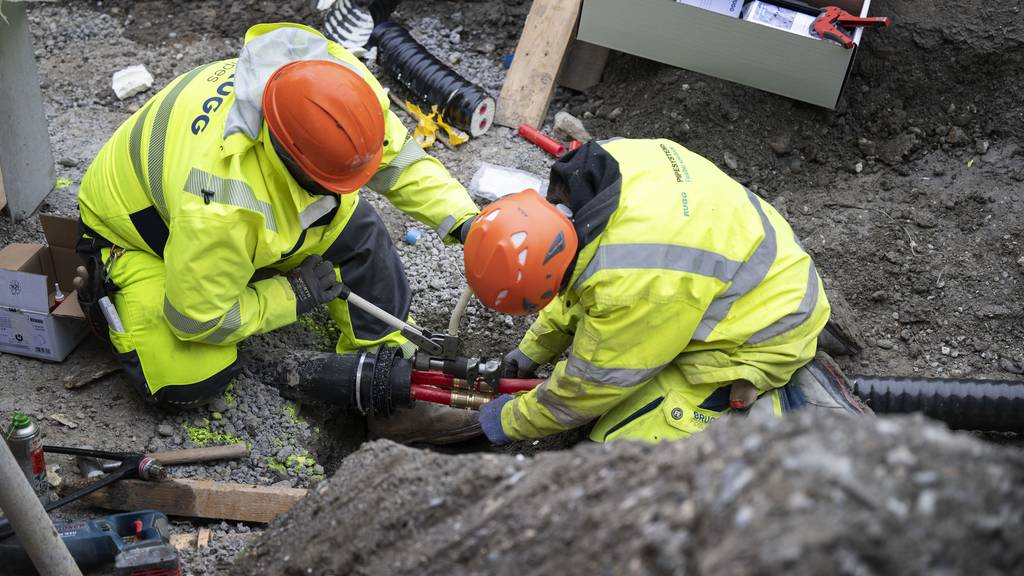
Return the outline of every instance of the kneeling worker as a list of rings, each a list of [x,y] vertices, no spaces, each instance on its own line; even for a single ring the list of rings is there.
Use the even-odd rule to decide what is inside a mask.
[[[590,438],[596,442],[622,438],[652,441],[685,438],[734,408],[780,412],[808,403],[861,414],[865,410],[827,363],[807,365],[816,355],[816,338],[828,322],[830,307],[811,257],[802,249],[788,223],[770,205],[704,159],[670,140],[616,140],[601,144],[592,142],[562,157],[552,167],[547,200],[531,190],[503,198],[484,209],[471,226],[465,245],[465,268],[471,289],[486,306],[512,315],[539,312],[539,317],[505,362],[523,376],[569,350],[568,358],[557,363],[551,376],[538,388],[519,397],[503,396],[482,407],[481,428],[493,443],[541,437],[594,422]]]
[[[318,305],[326,304],[340,331],[338,352],[405,343],[405,338],[386,325],[337,298],[344,284],[401,319],[409,315],[411,292],[397,252],[378,214],[356,193],[363,185],[387,197],[399,209],[434,228],[446,243],[460,241],[462,225],[479,211],[466,192],[439,162],[424,153],[389,108],[384,89],[357,58],[313,29],[295,24],[263,24],[248,30],[240,57],[201,66],[173,80],[121,126],[96,157],[84,177],[79,196],[83,235],[77,248],[91,269],[82,293],[94,319],[101,312],[95,303],[107,292],[119,318],[108,332],[128,377],[148,399],[174,405],[193,405],[221,392],[240,370],[235,344],[251,336],[289,325]]]

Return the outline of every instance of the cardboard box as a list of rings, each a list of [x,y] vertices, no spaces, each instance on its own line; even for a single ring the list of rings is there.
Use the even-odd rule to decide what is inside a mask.
[[[54,361],[63,361],[88,333],[88,326],[72,285],[76,267],[82,264],[74,249],[78,237],[77,220],[44,214],[40,219],[48,245],[30,244],[11,244],[0,250],[0,352],[10,353]],[[55,282],[59,284],[66,299],[52,310]]]
[[[618,0],[584,0],[578,34],[580,40],[721,78],[831,109],[837,106],[858,49],[847,50],[833,43],[796,34],[669,0],[648,0],[629,2]],[[868,16],[871,0],[808,0],[812,5],[837,5],[853,14]],[[864,29],[856,29],[853,37],[856,44],[860,43]]]
[[[734,17],[739,16],[744,4],[744,0],[675,0],[677,3],[686,4]]]

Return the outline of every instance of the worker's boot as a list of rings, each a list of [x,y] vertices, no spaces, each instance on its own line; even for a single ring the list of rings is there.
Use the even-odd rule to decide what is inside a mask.
[[[818,338],[818,349],[834,356],[844,356],[857,354],[863,350],[865,343],[853,319],[854,317],[852,310],[841,294],[831,291],[827,291],[828,298],[831,306],[831,312],[828,322]]]
[[[851,384],[834,360],[826,352],[819,352],[811,362],[796,371],[788,384],[780,390],[780,399],[784,413],[792,411],[807,409],[831,413],[842,413],[856,415],[870,415],[874,413],[854,393]]]
[[[422,443],[437,445],[456,443],[476,437],[482,434],[477,411],[463,410],[426,402],[417,402],[412,409],[399,411],[386,418],[368,416],[368,429],[371,438],[385,438],[405,444]]]

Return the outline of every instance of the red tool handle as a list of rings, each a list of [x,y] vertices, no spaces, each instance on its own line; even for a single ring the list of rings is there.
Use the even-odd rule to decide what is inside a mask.
[[[536,145],[548,153],[555,157],[559,157],[565,152],[565,148],[563,144],[553,139],[537,129],[526,124],[521,124],[518,129],[519,134],[525,139]]]
[[[858,17],[838,7],[830,6],[825,8],[815,21],[814,26],[814,33],[824,39],[833,41],[840,44],[846,49],[850,49],[854,47],[853,39],[843,28],[870,27],[888,27],[891,23],[891,19],[887,17]]]

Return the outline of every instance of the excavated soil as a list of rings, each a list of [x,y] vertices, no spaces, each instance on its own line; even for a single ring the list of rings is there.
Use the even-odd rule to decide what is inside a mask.
[[[1024,132],[1024,22],[1020,2],[875,0],[872,11],[894,17],[894,28],[867,32],[839,109],[830,111],[623,54],[613,54],[602,83],[582,94],[559,89],[547,120],[564,108],[581,118],[594,137],[670,137],[711,159],[784,212],[821,269],[834,299],[846,299],[869,345],[861,355],[839,361],[852,373],[1017,379],[1024,371],[1024,153],[1019,135]],[[440,562],[454,572],[471,572],[490,561],[503,573],[513,570],[504,538],[519,544],[549,539],[550,547],[518,546],[515,553],[542,566],[590,566],[605,548],[633,554],[631,562],[597,572],[659,572],[662,553],[671,566],[745,572],[730,554],[766,557],[766,573],[803,554],[841,563],[847,573],[901,572],[880,534],[900,536],[908,544],[950,549],[932,555],[957,571],[956,551],[989,550],[991,558],[1007,558],[982,542],[960,545],[958,528],[930,519],[910,527],[918,503],[902,487],[886,482],[872,483],[876,513],[885,515],[890,497],[906,504],[909,516],[876,525],[836,523],[832,497],[797,499],[822,536],[819,542],[792,517],[760,515],[756,497],[742,517],[761,526],[753,545],[736,541],[735,508],[697,505],[716,493],[694,483],[700,470],[670,471],[666,460],[647,448],[587,446],[523,461],[496,456],[449,457],[376,443],[346,460],[367,437],[362,418],[342,410],[291,404],[257,373],[243,373],[229,395],[198,409],[173,413],[143,405],[121,375],[114,373],[76,391],[62,386],[68,375],[93,371],[110,358],[101,344],[88,341],[61,364],[0,355],[0,419],[20,408],[42,421],[47,442],[122,450],[158,450],[192,447],[191,428],[237,437],[253,447],[249,460],[174,468],[174,476],[313,488],[341,466],[328,494],[344,493],[355,503],[386,502],[403,489],[386,477],[351,483],[357,462],[377,472],[377,456],[401,471],[404,462],[431,462],[409,478],[427,488],[449,477],[463,478],[465,497],[445,494],[433,510],[442,515],[449,501],[467,509],[467,522],[445,527],[459,554]],[[317,26],[321,19],[308,0],[102,1],[30,2],[29,14],[58,175],[75,183],[50,194],[40,210],[76,216],[75,188],[92,158],[117,126],[171,79],[199,64],[237,55],[245,28],[261,21],[295,20]],[[403,3],[396,14],[430,50],[497,96],[504,77],[503,58],[514,52],[529,0],[424,0]],[[370,193],[365,196],[383,215],[407,269],[414,295],[413,314],[421,325],[443,329],[463,283],[460,247],[445,247],[429,232],[413,246],[399,240],[416,224]],[[652,504],[647,517],[624,516],[619,530],[597,530],[606,520],[585,511],[592,507],[610,513],[633,493],[603,484],[605,492],[578,492],[560,477],[582,478],[555,464],[572,461],[599,478],[606,463],[616,478],[645,477],[650,493],[668,496],[685,531],[663,529]],[[465,184],[484,160],[544,175],[552,159],[505,128],[497,128],[457,150],[431,150]],[[481,481],[514,475],[518,469],[533,478],[533,493],[552,493],[550,508],[522,502],[523,521],[496,537],[500,524],[483,525],[474,518],[506,518],[478,505]],[[430,547],[407,551],[397,537],[361,530],[365,551],[341,547],[328,565],[357,567],[356,573],[381,573],[392,556],[400,569],[434,571],[423,559],[441,557]],[[491,313],[473,303],[462,326],[466,353],[494,358],[516,344],[528,321]],[[186,554],[186,574],[219,573],[229,568],[234,554],[259,526],[180,521],[176,531],[213,527],[212,548]],[[334,335],[325,311],[294,326],[252,339],[244,347],[247,354],[282,348],[331,349]],[[828,428],[829,443],[844,430],[875,447],[850,457],[851,478],[872,479],[874,458],[898,447],[891,438],[870,442],[878,429]],[[120,102],[108,84],[114,71],[141,62],[156,76],[155,89]],[[695,440],[665,448],[678,461],[721,472],[728,461]],[[38,222],[0,219],[0,244],[43,240]],[[501,451],[531,455],[573,446],[581,436],[570,434],[542,442],[516,443]],[[959,452],[960,441],[928,443],[931,461],[957,462],[958,455],[991,450],[979,446]],[[805,423],[778,430],[772,445],[795,450],[812,437]],[[376,524],[371,517],[331,515],[340,534]],[[960,502],[987,502],[988,483],[964,483]],[[870,546],[845,549],[837,543],[848,538],[878,545],[880,559],[858,563]],[[771,534],[803,535],[772,561]],[[394,513],[393,530],[410,538],[417,521]],[[995,515],[976,522],[980,534],[1001,534]],[[767,470],[757,450],[745,456],[759,477]],[[480,482],[455,474],[462,466],[480,467]],[[445,449],[449,452],[488,450],[483,441]],[[676,489],[695,499],[693,512],[676,511],[683,501]],[[1017,448],[1006,448],[1000,458],[1019,467]],[[294,540],[285,555],[313,558]],[[988,463],[976,470],[964,464],[964,474],[996,474]],[[97,510],[72,508],[57,516],[97,515]],[[68,461],[54,459],[63,477],[75,477]],[[588,519],[573,526],[551,511]],[[382,83],[404,96],[399,85],[379,72]],[[48,418],[56,413],[75,424],[73,429]],[[728,542],[715,557],[698,552]],[[577,506],[557,509],[558,495]],[[573,532],[546,532],[550,524]]]
[[[1018,536],[1024,525],[1024,458],[1018,450],[995,447],[917,419],[815,420],[806,415],[786,421],[752,419],[715,423],[704,433],[686,441],[652,446],[635,443],[581,446],[572,451],[541,454],[531,459],[492,455],[443,456],[382,441],[370,443],[347,459],[336,475],[276,522],[250,545],[230,573],[234,575],[631,574],[906,574],[1010,574],[1024,561],[1024,548]]]

